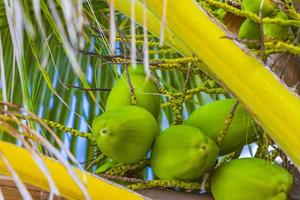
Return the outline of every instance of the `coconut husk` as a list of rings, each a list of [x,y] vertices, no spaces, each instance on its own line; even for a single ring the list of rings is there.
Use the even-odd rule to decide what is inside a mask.
[[[227,12],[224,17],[224,23],[226,27],[231,33],[236,34],[238,33],[241,25],[245,19],[244,17],[238,16],[233,14],[229,12]]]
[[[279,54],[274,54],[270,56],[269,57],[267,62],[268,66],[270,66],[271,70],[281,79],[285,82],[285,84],[289,87],[295,92],[299,94],[300,94],[300,56],[288,53],[281,53]]]

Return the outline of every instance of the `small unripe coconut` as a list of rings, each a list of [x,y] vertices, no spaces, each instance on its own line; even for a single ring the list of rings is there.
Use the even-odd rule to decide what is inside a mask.
[[[136,97],[136,105],[143,108],[147,110],[157,119],[160,112],[160,104],[161,100],[159,95],[159,90],[155,82],[151,79],[146,77],[144,72],[142,66],[138,65],[136,69],[129,68],[129,72],[131,81],[135,91]],[[106,111],[113,109],[124,106],[131,105],[131,96],[130,89],[127,78],[124,72],[112,89],[108,97],[106,104]]]
[[[211,183],[211,190],[215,200],[277,200],[287,200],[287,195],[292,185],[293,180],[292,176],[288,171],[272,162],[265,160],[257,158],[243,158],[241,159],[233,160],[228,162],[224,164],[215,171],[212,176]]]
[[[201,107],[197,110],[193,112],[190,116],[185,122],[185,124],[199,128],[201,131],[215,141],[217,141],[219,135],[223,129],[227,118],[233,105],[235,104],[236,100],[232,99],[221,100],[212,102],[205,105]],[[220,155],[224,155],[235,151],[239,149],[245,145],[254,141],[256,137],[256,126],[250,115],[243,107],[239,104],[235,110],[233,119],[230,124],[229,128],[224,137],[220,147]]]
[[[242,0],[242,6],[241,4],[242,10],[244,10],[249,11],[254,13],[258,15],[259,15],[261,2],[263,0]],[[263,17],[266,17],[272,14],[276,9],[276,4],[271,0],[264,0],[263,7],[262,6],[262,11]]]
[[[177,125],[169,128],[163,131],[158,137],[155,142],[151,155],[151,166],[153,170],[155,175],[161,179],[176,180],[182,180],[187,181],[194,180],[200,177],[213,165],[217,158],[219,151],[219,149],[216,143],[198,129],[190,126],[184,125]]]
[[[263,25],[264,29],[264,33],[267,37],[277,39],[282,39],[287,38],[288,33],[289,29],[289,26],[285,26],[277,24],[276,24],[267,23]],[[284,12],[280,11],[276,13],[272,18],[282,19],[287,20],[288,18],[288,17]]]
[[[260,25],[257,23],[249,19],[246,19],[242,24],[239,30],[238,35],[238,39],[243,40],[250,40],[244,42],[247,46],[249,48],[257,48],[258,45],[257,45],[261,37],[260,36]]]
[[[93,133],[96,139],[97,145],[102,152],[107,156],[113,160],[123,164],[132,163],[136,162],[145,157],[158,133],[158,126],[156,121],[149,111],[137,106],[125,106],[121,107],[107,111],[102,114],[93,121]]]

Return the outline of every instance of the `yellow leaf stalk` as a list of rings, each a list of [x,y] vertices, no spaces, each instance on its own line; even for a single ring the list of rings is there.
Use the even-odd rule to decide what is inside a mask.
[[[226,32],[211,19],[199,6],[196,1],[190,0],[178,0],[174,1],[168,1],[167,6],[166,20],[167,26],[175,35],[178,39],[183,41],[207,66],[207,70],[238,98],[245,107],[246,107],[277,143],[300,168],[300,102],[298,98],[283,85],[277,77],[273,74],[257,59],[253,56],[242,50],[240,46],[232,40],[224,38]],[[160,19],[163,12],[163,1],[159,0],[147,1],[147,6],[150,11],[154,13],[155,19]],[[119,1],[124,2],[115,4],[116,9],[121,11],[130,6],[127,1]],[[149,29],[158,34],[159,24],[148,24]],[[153,20],[150,15],[148,21]],[[169,36],[165,35],[166,42]],[[142,22],[138,17],[138,21]],[[156,28],[151,26],[157,26]]]
[[[44,174],[34,161],[29,151],[25,149],[16,146],[12,144],[0,141],[0,151],[7,159],[12,167],[18,175],[24,182],[45,190],[49,191],[49,186],[48,181]],[[81,180],[85,175],[86,179],[86,184],[87,190],[93,200],[100,199],[109,199],[138,200],[145,199],[140,195],[126,189],[111,182],[105,180],[101,178],[95,176],[87,172],[84,172],[76,168],[73,169]],[[65,167],[59,162],[45,156],[42,156],[43,159],[61,195],[67,199],[84,199],[84,195],[68,173]],[[0,158],[0,174],[10,175],[9,171],[8,171],[4,162]]]

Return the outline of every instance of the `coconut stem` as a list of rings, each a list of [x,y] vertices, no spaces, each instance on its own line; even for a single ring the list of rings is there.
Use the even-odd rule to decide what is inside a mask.
[[[162,108],[167,107],[171,107],[175,115],[175,124],[180,124],[184,121],[182,114],[183,105],[184,101],[186,101],[190,99],[192,99],[195,94],[199,94],[201,92],[205,92],[209,94],[213,93],[216,94],[225,93],[224,89],[220,88],[209,88],[212,86],[209,86],[212,80],[208,80],[210,81],[206,81],[202,84],[195,88],[188,90],[185,88],[183,92],[174,93],[166,91],[163,91],[165,96],[167,96],[168,100],[168,101],[161,105]]]
[[[206,81],[202,84],[194,88],[190,89],[186,91],[185,99],[184,100],[186,101],[192,99],[193,95],[200,94],[198,93],[203,92],[209,94],[223,94],[227,92],[222,88],[216,87],[218,88],[210,88],[206,85],[212,80],[208,81]],[[162,108],[169,107],[171,106],[171,101],[176,100],[182,96],[182,92],[175,93],[169,92],[168,91],[166,96],[169,98],[169,101],[162,104],[161,105]]]
[[[67,132],[74,136],[78,136],[88,138],[89,140],[93,140],[95,139],[92,133],[86,132],[82,132],[76,129],[71,128],[50,120],[44,119],[40,119],[42,122],[50,127],[55,128],[60,131]],[[18,114],[15,116],[21,119],[37,122],[39,123],[39,121],[33,117],[28,115],[28,116],[23,115],[19,114]]]
[[[295,45],[290,44],[280,41],[276,42],[266,42],[265,46],[270,50],[277,51],[287,51],[294,54],[299,55],[300,53],[300,47]]]
[[[14,123],[18,124],[17,123],[16,119],[15,119],[12,117],[6,115],[0,114],[0,121],[3,121],[11,123]],[[30,132],[25,131],[21,133],[27,138],[30,138],[31,140],[36,141],[38,140],[36,136],[33,134],[28,133]]]
[[[216,7],[221,8],[222,8],[228,12],[232,13],[238,16],[242,16],[248,18],[257,23],[269,23],[283,25],[287,26],[291,26],[300,27],[300,21],[299,23],[300,15],[294,11],[290,9],[288,9],[287,14],[291,17],[295,19],[293,20],[287,20],[281,19],[275,18],[277,19],[269,18],[264,18],[261,20],[259,16],[249,11],[241,10],[230,5],[226,3],[224,3],[214,0],[206,0],[205,2]]]
[[[150,180],[152,181],[147,181],[143,183],[140,183],[132,184],[128,186],[127,187],[132,190],[138,190],[142,189],[159,187],[166,188],[179,188],[189,190],[200,190],[201,186],[202,186],[201,183],[197,182],[187,182],[175,180]],[[208,183],[206,183],[205,188],[208,188]]]
[[[214,167],[214,169],[216,169],[222,165],[223,164],[230,160],[231,160],[236,156],[236,152],[238,152],[237,151],[233,152],[229,154],[224,156]]]
[[[99,176],[104,178],[107,179],[120,181],[132,183],[141,183],[145,181],[142,179],[127,177],[120,176],[114,175],[100,174]]]
[[[255,157],[262,158],[262,159],[266,159],[268,154],[268,148],[271,143],[271,140],[267,134],[268,133],[263,132],[261,135],[258,145],[258,148],[256,152]]]
[[[89,170],[95,163],[98,163],[107,157],[103,154],[100,154],[99,156],[90,163],[89,164],[86,168],[85,170]]]
[[[150,160],[149,159],[145,159],[143,160],[136,162],[138,163],[128,164],[124,164],[118,165],[108,170],[105,174],[108,175],[124,175],[126,172],[135,170],[140,168],[140,169],[145,167],[149,165],[150,164]]]
[[[216,143],[220,146],[221,145],[224,138],[229,129],[229,128],[234,116],[234,113],[239,103],[237,100],[231,109],[228,115],[228,116],[225,121],[223,128],[218,136]]]
[[[200,60],[197,58],[193,56],[189,57],[177,58],[171,59],[173,58],[163,59],[161,58],[157,59],[153,59],[149,60],[150,67],[151,69],[172,70],[186,72],[188,71],[188,68],[186,67],[186,63],[192,63],[193,67],[190,69],[191,75],[193,74],[197,74],[201,73],[201,68],[206,68],[204,63]],[[108,57],[107,60],[117,64],[125,64],[125,63],[129,64],[131,60],[120,57]],[[174,50],[170,49],[160,49],[158,50],[149,50],[149,53],[164,53],[169,52]],[[137,63],[141,63],[142,64],[143,62],[138,60]]]
[[[136,96],[134,87],[132,82],[131,79],[128,68],[128,65],[126,65],[125,68],[125,72],[129,87],[130,87],[131,103],[132,105],[136,105]]]

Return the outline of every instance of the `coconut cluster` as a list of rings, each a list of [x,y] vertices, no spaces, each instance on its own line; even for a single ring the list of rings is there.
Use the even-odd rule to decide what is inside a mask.
[[[157,86],[152,80],[146,77],[143,71],[143,66],[138,66],[137,70],[129,69],[131,82],[135,89],[136,99],[136,105],[131,105],[131,95],[127,77],[123,74],[113,88],[107,100],[106,111],[93,121],[93,133],[96,139],[97,145],[104,154],[115,162],[125,164],[134,163],[143,159],[151,152],[150,157],[151,167],[156,177],[160,179],[169,180],[194,181],[201,178],[209,170],[213,169],[218,157],[226,155],[242,149],[244,145],[254,142],[257,137],[257,126],[251,116],[241,105],[237,106],[226,133],[222,132],[226,120],[237,100],[227,99],[211,102],[194,111],[182,125],[174,125],[159,133],[157,119],[160,112],[160,96],[152,93],[159,93]],[[255,158],[249,158],[230,161],[213,171],[211,184],[212,192],[216,200],[265,199],[285,199],[292,183],[291,175],[284,169],[267,161]],[[267,186],[260,183],[264,183],[272,176],[272,180]]]
[[[242,23],[242,24],[239,30],[238,35],[238,39],[243,40],[246,45],[250,48],[257,48],[261,39],[261,33],[262,31],[266,39],[281,39],[283,40],[287,38],[289,29],[289,26],[285,26],[273,23],[264,23],[261,28],[260,24],[255,22],[248,18]],[[269,0],[264,0],[261,7],[262,0],[243,0],[241,6],[242,10],[248,11],[253,13],[263,18],[267,17],[274,19],[280,19],[287,20],[288,16],[277,7],[275,1]]]

